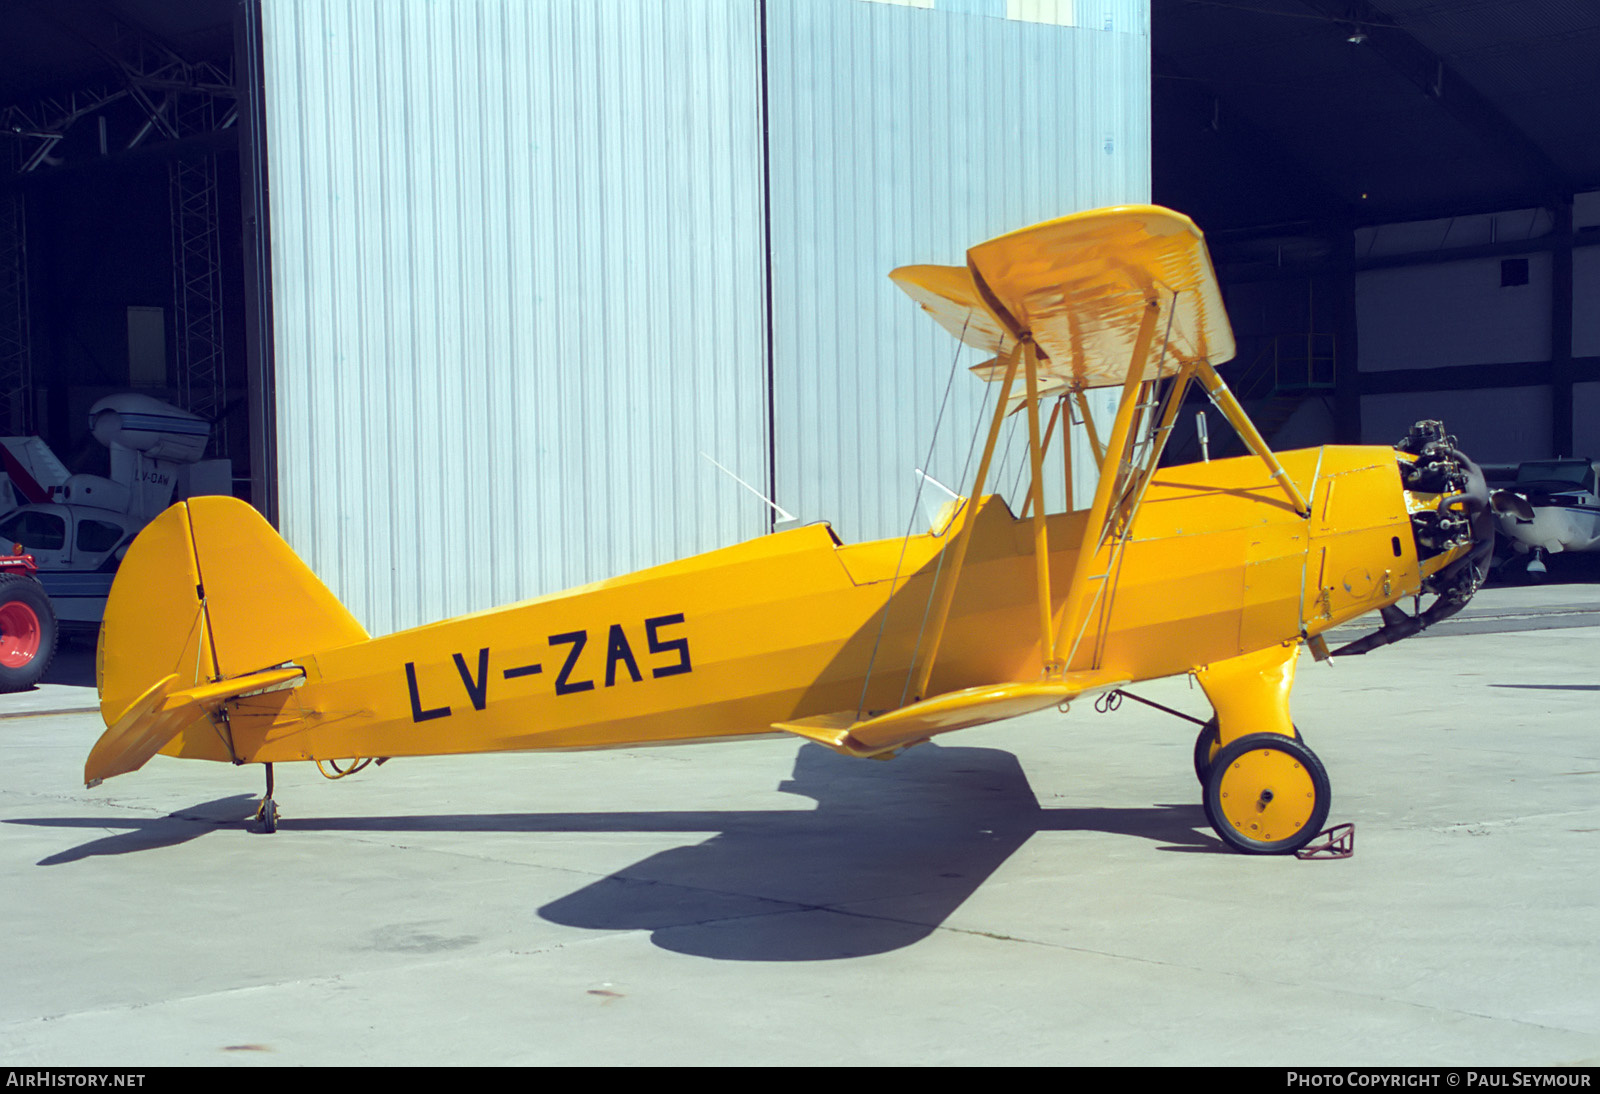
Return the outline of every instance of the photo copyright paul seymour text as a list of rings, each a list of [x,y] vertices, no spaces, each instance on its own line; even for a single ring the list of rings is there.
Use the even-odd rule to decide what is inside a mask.
[[[1410,1087],[1439,1088],[1482,1088],[1591,1087],[1591,1074],[1582,1072],[1556,1071],[1495,1071],[1451,1070],[1434,1072],[1402,1072],[1362,1071],[1330,1072],[1287,1072],[1286,1084],[1290,1087],[1343,1087],[1366,1088]]]

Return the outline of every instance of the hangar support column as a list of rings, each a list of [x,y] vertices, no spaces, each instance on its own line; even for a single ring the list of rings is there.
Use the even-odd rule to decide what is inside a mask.
[[[33,432],[32,367],[27,266],[25,194],[13,184],[20,154],[16,146],[8,143],[5,147],[4,176],[0,178],[0,434],[23,435]]]
[[[270,226],[267,189],[265,87],[260,0],[242,0],[234,20],[234,67],[240,131],[239,147],[244,267],[244,336],[252,503],[275,527],[279,525],[276,402],[272,323]]]
[[[1356,444],[1361,442],[1361,394],[1356,291],[1355,232],[1351,222],[1343,221],[1337,225],[1332,240],[1333,326],[1335,337],[1335,439],[1337,443]]]
[[[1551,259],[1551,375],[1550,394],[1551,406],[1552,452],[1558,456],[1580,456],[1574,451],[1573,394],[1574,387],[1573,336],[1574,288],[1573,263],[1574,231],[1572,195],[1566,194],[1552,209],[1554,216]]]
[[[183,407],[213,422],[213,451],[220,456],[227,454],[226,383],[218,173],[215,153],[201,150],[170,160],[169,177],[174,292],[175,380]],[[209,90],[187,90],[173,95],[172,120],[176,137],[209,133],[234,121],[238,110],[230,109],[219,119],[219,105]]]

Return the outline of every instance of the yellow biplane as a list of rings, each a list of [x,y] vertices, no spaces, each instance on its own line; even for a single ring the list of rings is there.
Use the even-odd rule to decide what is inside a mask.
[[[901,267],[890,277],[953,335],[994,355],[973,371],[997,387],[986,443],[971,488],[921,535],[844,545],[826,524],[804,526],[608,581],[373,639],[256,512],[234,499],[199,497],[171,507],[140,535],[123,562],[105,611],[97,678],[106,730],[87,759],[87,784],[137,769],[155,754],[267,765],[259,820],[273,831],[272,764],[295,761],[357,764],[364,758],[685,742],[784,731],[852,756],[885,758],[941,733],[1067,704],[1141,680],[1192,673],[1216,712],[1195,743],[1206,814],[1225,843],[1250,853],[1296,851],[1318,835],[1330,802],[1327,775],[1290,720],[1289,695],[1301,646],[1326,657],[1322,632],[1377,608],[1384,627],[1347,650],[1361,653],[1457,610],[1476,589],[1492,534],[1481,476],[1432,422],[1396,447],[1329,446],[1274,455],[1215,371],[1235,346],[1202,234],[1182,214],[1146,205],[1084,212],[999,237],[970,249],[965,266]],[[1190,384],[1199,384],[1247,444],[1249,456],[1161,468],[1160,456]],[[985,489],[1004,420],[1025,413],[1031,486],[1020,517]],[[1072,503],[1072,429],[1084,429],[1100,470],[1086,509]],[[1121,400],[1108,436],[1099,437],[1083,392],[1120,386]],[[1045,479],[1058,473],[1067,481],[1065,512],[1045,512]],[[1439,598],[1428,611],[1408,616],[1395,602],[1425,592]]]

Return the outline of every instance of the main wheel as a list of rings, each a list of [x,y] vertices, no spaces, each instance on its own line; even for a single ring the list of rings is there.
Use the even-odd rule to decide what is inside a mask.
[[[1207,819],[1222,840],[1241,852],[1261,854],[1286,854],[1302,848],[1319,833],[1330,809],[1331,791],[1326,771],[1317,756],[1299,740],[1271,733],[1244,735],[1222,749],[1214,758],[1202,798]]]
[[[1206,785],[1212,766],[1220,749],[1220,735],[1218,719],[1213,715],[1202,727],[1196,739],[1193,758],[1195,773],[1202,788]],[[1296,740],[1304,740],[1297,726],[1292,726]]]
[[[1220,748],[1220,735],[1218,719],[1214,716],[1201,727],[1196,739],[1193,758],[1195,774],[1202,787],[1206,785],[1215,756]]]
[[[58,637],[58,624],[47,594],[35,578],[17,574],[2,574],[0,578],[0,692],[12,692],[31,688],[41,679],[54,656]]]

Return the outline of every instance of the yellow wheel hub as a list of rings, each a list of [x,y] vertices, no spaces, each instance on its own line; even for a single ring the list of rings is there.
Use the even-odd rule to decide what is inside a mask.
[[[1273,748],[1256,748],[1238,757],[1221,776],[1217,803],[1225,820],[1243,835],[1255,840],[1274,842],[1291,837],[1305,827],[1313,812],[1316,802],[1315,784],[1307,768],[1288,753]]]
[[[1237,849],[1255,853],[1286,853],[1297,849],[1314,838],[1327,815],[1330,799],[1327,775],[1314,753],[1299,740],[1267,732],[1245,736],[1224,747],[1218,754],[1206,785],[1204,802],[1208,817],[1220,837]]]

